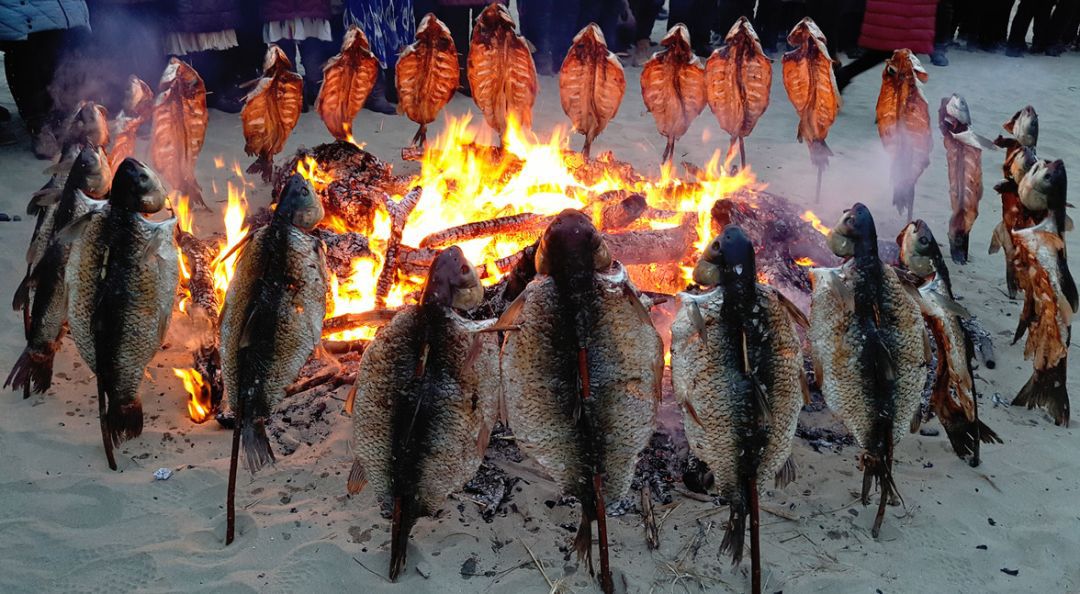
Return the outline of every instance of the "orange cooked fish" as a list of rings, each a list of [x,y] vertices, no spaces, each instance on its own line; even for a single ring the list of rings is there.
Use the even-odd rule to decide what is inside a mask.
[[[689,32],[684,25],[678,24],[670,29],[661,42],[662,49],[652,56],[644,65],[641,76],[641,86],[645,107],[652,113],[659,133],[667,138],[667,143],[661,161],[668,162],[673,158],[675,142],[684,135],[692,122],[704,109],[706,102],[705,72],[700,60],[691,49]]]
[[[351,124],[372,90],[378,75],[380,67],[378,60],[370,50],[369,42],[363,32],[357,26],[353,26],[346,32],[340,53],[329,60],[323,68],[323,83],[315,104],[316,109],[330,133],[338,140],[347,140]]]
[[[416,41],[404,49],[398,60],[396,68],[396,85],[399,97],[399,110],[421,126],[412,140],[414,145],[422,147],[426,140],[427,125],[432,122],[452,98],[458,87],[460,79],[458,53],[448,27],[434,15],[429,13],[421,21],[416,33]]]
[[[895,51],[890,59],[886,61],[882,76],[882,83],[876,109],[878,131],[886,150],[892,159],[891,174],[893,189],[893,203],[901,214],[906,210],[908,220],[912,220],[915,189],[916,182],[928,165],[932,141],[930,130],[930,118],[928,104],[921,90],[921,84],[929,78],[919,59],[909,50],[901,49]]]
[[[515,25],[507,8],[498,2],[486,7],[479,16],[473,31],[467,65],[467,74],[474,101],[483,114],[486,121],[501,137],[506,130],[508,121],[512,119],[524,128],[531,127],[532,109],[538,90],[535,65],[525,39],[515,33]]]
[[[818,168],[817,188],[816,197],[820,199],[821,176],[832,153],[825,142],[829,130],[841,108],[842,102],[833,69],[833,61],[828,52],[826,38],[812,18],[805,17],[793,28],[788,37],[788,43],[796,48],[782,56],[783,81],[788,96],[800,118],[797,139],[808,144],[812,163]]]
[[[571,120],[575,130],[586,137],[582,153],[588,159],[592,142],[616,115],[625,92],[626,82],[622,66],[616,56],[608,50],[603,34],[597,24],[591,22],[577,34],[560,69],[559,82],[561,104],[564,111]]]
[[[129,78],[122,109],[117,117],[111,122],[109,127],[112,137],[112,145],[109,151],[109,160],[110,166],[114,173],[124,159],[134,155],[137,131],[150,115],[153,109],[154,98],[152,90],[145,82],[132,74]]]
[[[151,161],[155,170],[159,172],[171,189],[190,197],[194,204],[210,210],[202,198],[201,189],[195,177],[195,165],[204,142],[208,121],[205,86],[199,74],[189,65],[173,57],[166,68],[159,85],[159,93],[154,102],[151,150]]]
[[[291,70],[291,63],[283,51],[275,44],[270,44],[264,58],[263,74],[252,91],[245,98],[245,103],[241,116],[246,143],[245,152],[249,155],[255,155],[258,159],[248,168],[247,173],[260,173],[263,180],[269,183],[273,170],[273,157],[280,152],[299,119],[303,104],[303,78]]]
[[[994,147],[989,141],[976,134],[971,128],[970,113],[965,98],[955,93],[949,97],[942,98],[939,110],[939,124],[946,152],[951,203],[953,214],[949,224],[950,251],[953,261],[962,264],[967,262],[969,234],[978,215],[978,208],[983,192],[981,158],[984,146]]]
[[[729,154],[733,151],[737,140],[743,168],[746,163],[743,139],[751,133],[758,120],[768,107],[772,73],[771,60],[764,55],[758,36],[745,16],[740,18],[725,36],[725,44],[714,51],[706,62],[705,74],[708,103],[722,128],[731,135]]]

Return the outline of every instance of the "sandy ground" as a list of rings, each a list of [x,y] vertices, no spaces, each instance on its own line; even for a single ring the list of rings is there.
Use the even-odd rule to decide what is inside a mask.
[[[448,500],[440,518],[422,519],[414,529],[409,567],[397,586],[385,582],[390,522],[380,517],[370,493],[345,497],[350,421],[340,413],[343,390],[325,398],[329,406],[320,420],[288,430],[295,451],[255,477],[240,474],[238,541],[224,547],[224,505],[230,434],[212,422],[196,427],[186,418],[184,392],[169,368],[187,360],[177,317],[167,347],[150,366],[143,390],[147,419],[143,436],[119,448],[120,472],[107,471],[98,434],[93,379],[68,341],[57,358],[56,383],[49,393],[26,400],[5,393],[0,415],[0,591],[325,591],[342,588],[372,591],[547,591],[523,544],[534,550],[550,577],[577,591],[595,590],[595,583],[565,552],[579,510],[544,503],[557,498],[554,486],[527,461],[510,469],[523,479],[511,512],[487,524],[469,502]],[[1043,413],[992,405],[996,394],[1009,401],[1031,373],[1020,346],[1008,345],[1021,304],[1003,296],[1002,257],[985,255],[991,229],[1000,216],[1000,202],[990,188],[998,178],[1002,153],[983,154],[987,193],[971,239],[972,264],[952,269],[958,294],[997,339],[999,366],[979,372],[983,420],[1003,437],[1005,445],[984,446],[984,465],[974,470],[953,455],[944,436],[906,436],[897,448],[896,479],[907,506],[890,508],[880,540],[869,537],[873,512],[855,503],[857,448],[815,450],[798,438],[793,452],[801,471],[797,483],[765,495],[765,504],[785,515],[763,514],[764,571],[767,591],[810,592],[1060,592],[1080,590],[1080,470],[1077,428],[1056,428]],[[828,142],[836,154],[825,180],[823,205],[813,206],[813,173],[805,147],[795,143],[796,118],[784,92],[777,63],[771,105],[747,144],[750,162],[770,189],[818,211],[827,222],[857,199],[872,206],[882,237],[892,237],[902,223],[891,206],[887,162],[875,129],[873,111],[880,79],[873,71],[853,82]],[[1063,158],[1071,166],[1080,162],[1080,56],[1011,58],[953,51],[949,68],[930,67],[925,91],[932,109],[951,91],[967,96],[978,132],[993,137],[1010,114],[1030,102],[1041,118],[1040,156]],[[647,551],[638,514],[611,518],[615,579],[633,591],[747,591],[748,562],[736,570],[717,555],[727,510],[679,496],[662,509],[661,550]],[[656,171],[663,143],[639,98],[638,69],[628,68],[628,90],[619,115],[596,144],[643,170]],[[0,148],[0,211],[20,215],[28,198],[46,179],[25,146]],[[198,172],[205,189],[226,176],[212,167],[212,155],[246,164],[239,117],[213,112]],[[944,240],[949,207],[942,143],[936,129],[931,165],[918,184],[916,215],[928,220],[938,237]],[[356,135],[375,154],[394,161],[415,130],[409,120],[362,112],[355,124]],[[7,300],[24,270],[23,255],[33,224],[26,220],[0,224],[0,294]],[[707,110],[678,146],[677,160],[702,163],[727,140]],[[539,132],[565,123],[554,78],[544,78],[534,117]],[[20,316],[6,309],[0,329],[0,358],[5,373],[23,346]],[[304,115],[286,150],[329,139],[316,114]],[[712,526],[696,557],[683,554],[700,525]],[[220,214],[198,214],[197,223],[204,233],[220,228]],[[459,115],[473,106],[459,95],[447,110]],[[250,195],[255,206],[267,203],[269,191],[261,185]],[[152,473],[161,466],[177,471],[169,481],[154,481]],[[1080,372],[1072,365],[1068,388],[1080,396]],[[1068,240],[1072,253],[1080,252],[1075,233]],[[13,107],[5,87],[0,102]],[[670,568],[683,559],[679,576]],[[221,194],[209,198],[219,210]]]

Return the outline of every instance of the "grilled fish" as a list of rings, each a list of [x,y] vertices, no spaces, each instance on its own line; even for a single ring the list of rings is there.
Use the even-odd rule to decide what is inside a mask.
[[[978,413],[978,398],[973,379],[974,344],[965,327],[972,317],[955,299],[947,266],[940,249],[927,224],[920,219],[908,224],[897,238],[901,262],[918,280],[918,302],[936,348],[937,364],[930,399],[930,408],[940,421],[956,454],[962,459],[967,459],[972,467],[980,464],[980,443],[1003,443],[995,432],[980,421]]]
[[[760,591],[760,551],[758,545],[758,489],[774,476],[781,485],[794,479],[794,464],[790,461],[791,445],[805,393],[805,379],[799,342],[788,303],[777,290],[757,282],[753,245],[739,227],[729,224],[698,263],[696,280],[717,279],[720,286],[699,295],[679,294],[680,305],[672,325],[672,383],[683,412],[683,423],[692,452],[709,466],[721,496],[728,500],[732,515],[720,550],[730,552],[736,565],[741,561],[747,516],[750,520],[752,571],[756,591]]]
[[[449,494],[462,488],[480,467],[497,410],[499,387],[498,341],[496,333],[473,334],[492,323],[467,320],[454,311],[474,309],[483,300],[483,290],[476,273],[457,246],[441,251],[431,266],[419,305],[403,307],[364,352],[355,387],[360,413],[353,417],[353,449],[355,460],[349,479],[349,493],[356,493],[370,483],[377,497],[392,511],[390,579],[394,581],[405,567],[409,534],[418,517],[439,511]]]
[[[102,149],[86,146],[73,165],[58,203],[48,206],[39,226],[35,231],[28,257],[28,272],[16,292],[13,307],[28,316],[27,345],[3,385],[23,390],[24,399],[30,396],[32,383],[34,392],[43,394],[51,385],[53,358],[60,346],[67,314],[67,293],[64,277],[70,246],[62,242],[55,241],[57,232],[102,203],[87,196],[84,189],[97,196],[105,195],[111,182],[111,174]],[[32,305],[30,300],[31,289],[33,293]]]
[[[705,74],[708,102],[721,127],[731,136],[729,155],[733,152],[737,140],[742,167],[746,165],[744,138],[750,134],[768,106],[772,77],[772,61],[764,54],[759,38],[748,20],[741,16],[726,35],[724,45],[714,51],[707,61],[705,67]]]
[[[644,63],[640,79],[643,99],[648,111],[652,113],[659,133],[668,140],[662,156],[662,162],[668,163],[673,159],[675,142],[684,135],[693,121],[701,112],[707,103],[705,73],[702,63],[691,47],[689,31],[684,25],[678,24],[671,28],[661,41],[662,48]]]
[[[298,74],[291,71],[292,65],[285,53],[275,44],[270,44],[264,57],[262,77],[258,80],[255,87],[245,98],[245,103],[241,113],[244,136],[246,141],[245,150],[246,154],[256,156],[257,160],[247,169],[247,173],[260,173],[264,182],[269,183],[273,172],[273,159],[281,150],[299,119],[303,104],[303,78]]]
[[[105,107],[91,101],[80,101],[76,109],[64,123],[64,132],[62,140],[65,147],[75,145],[81,146],[86,145],[105,147],[109,144],[108,112]]]
[[[1000,136],[993,142],[998,146],[1006,149],[1006,157],[1003,167],[1004,179],[993,187],[1002,198],[1002,221],[995,226],[988,251],[991,255],[1004,248],[1007,290],[1009,298],[1014,300],[1018,289],[1012,262],[1014,254],[1012,231],[1033,226],[1041,221],[1045,214],[1033,212],[1023,207],[1019,197],[1019,184],[1035,164],[1036,159],[1032,150],[1013,138],[1006,139]]]
[[[782,56],[783,80],[788,97],[800,119],[797,140],[807,144],[812,164],[818,169],[816,200],[820,201],[821,177],[832,153],[825,142],[829,130],[841,108],[842,102],[833,69],[833,60],[829,54],[825,36],[813,20],[805,16],[788,34],[788,43],[795,48]]]
[[[480,13],[473,31],[467,61],[467,75],[474,101],[482,113],[487,124],[502,137],[510,120],[525,129],[531,128],[532,110],[538,91],[536,71],[532,56],[524,38],[516,34],[515,25],[508,9],[502,3],[492,3]]]
[[[616,115],[625,92],[626,82],[622,66],[617,57],[609,51],[604,37],[598,25],[590,23],[576,35],[559,72],[560,99],[563,110],[571,120],[575,131],[586,136],[582,152],[585,158],[589,158],[592,142]]]
[[[457,49],[447,26],[434,15],[429,13],[421,21],[417,29],[415,42],[404,49],[399,57],[396,68],[396,84],[399,97],[399,110],[421,126],[412,140],[413,145],[422,148],[426,141],[427,125],[434,121],[438,114],[452,99],[459,85],[460,77],[460,68]]]
[[[1003,124],[1003,128],[1010,134],[1023,146],[1035,151],[1037,143],[1039,131],[1039,122],[1037,113],[1032,106],[1028,105],[1021,110],[1015,113],[1008,121]]]
[[[315,109],[319,114],[330,133],[338,140],[345,140],[349,137],[352,122],[370,94],[378,76],[380,68],[379,61],[371,51],[368,40],[362,31],[357,26],[351,26],[345,34],[340,53],[328,60],[323,69],[323,83],[315,104]]]
[[[882,83],[876,107],[877,126],[882,143],[892,159],[891,174],[893,189],[893,203],[901,214],[906,210],[908,222],[912,219],[916,182],[928,165],[932,141],[928,105],[922,90],[922,84],[928,79],[928,75],[918,59],[909,49],[895,50],[892,57],[886,61],[882,74]]]
[[[250,234],[239,255],[234,276],[228,288],[220,318],[220,346],[225,387],[230,406],[236,417],[230,472],[227,544],[232,542],[234,531],[234,489],[239,447],[242,441],[247,468],[253,473],[275,459],[265,429],[266,420],[320,340],[328,285],[325,259],[321,242],[308,232],[323,218],[322,206],[311,185],[300,174],[293,174],[282,192],[270,224]]]
[[[158,94],[154,101],[150,156],[152,165],[159,171],[170,189],[187,196],[198,206],[210,211],[202,196],[201,188],[195,177],[195,165],[204,142],[208,121],[205,85],[197,72],[189,65],[174,57],[169,62],[159,83]]]
[[[153,110],[154,99],[153,92],[147,84],[136,76],[132,75],[129,77],[122,108],[119,114],[109,125],[112,138],[112,144],[109,151],[111,169],[115,171],[123,160],[134,155],[138,130],[151,114]]]
[[[519,445],[545,468],[560,488],[578,498],[582,505],[582,517],[575,543],[579,558],[591,562],[592,522],[597,520],[600,545],[601,584],[606,593],[613,589],[608,562],[605,499],[622,497],[630,486],[636,458],[651,437],[659,401],[663,364],[662,343],[622,265],[612,261],[604,241],[587,216],[578,211],[566,210],[558,215],[544,233],[536,253],[537,276],[502,317],[498,325],[517,325],[520,329],[508,335],[502,350],[503,389],[508,419]]]
[[[142,404],[138,392],[147,365],[161,346],[173,310],[179,275],[179,265],[174,237],[175,217],[159,222],[149,221],[144,215],[158,212],[164,207],[165,191],[156,173],[130,157],[116,171],[107,208],[89,213],[71,224],[72,247],[65,273],[69,296],[68,318],[72,335],[82,358],[96,375],[102,437],[110,469],[117,470],[112,447],[141,434],[143,422]]]
[[[929,348],[918,306],[902,285],[893,269],[884,265],[879,258],[876,229],[871,213],[864,205],[858,203],[845,212],[830,234],[842,237],[843,242],[829,242],[838,256],[852,258],[840,268],[811,268],[812,298],[809,338],[822,391],[828,405],[841,416],[864,451],[859,460],[863,472],[862,503],[868,505],[871,485],[876,481],[882,494],[871,534],[877,539],[883,521],[886,502],[893,496],[899,496],[892,473],[893,447],[902,435],[897,426],[915,419],[925,382]]]
[[[954,263],[965,264],[968,260],[969,234],[978,215],[978,209],[983,191],[981,157],[983,148],[994,146],[971,130],[970,113],[965,98],[954,93],[949,98],[943,98],[939,110],[939,127],[942,133],[946,156],[952,212],[949,227],[950,254]]]

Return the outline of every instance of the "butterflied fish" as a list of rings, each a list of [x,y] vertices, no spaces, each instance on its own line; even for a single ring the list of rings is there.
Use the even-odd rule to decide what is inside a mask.
[[[74,163],[58,202],[47,207],[40,226],[36,229],[28,256],[28,272],[16,292],[13,307],[28,316],[27,345],[5,381],[5,388],[9,385],[15,390],[23,389],[24,398],[29,397],[32,387],[34,392],[43,393],[51,386],[53,359],[60,347],[67,315],[67,290],[64,280],[70,244],[56,241],[57,232],[103,203],[86,196],[84,188],[100,197],[106,193],[111,182],[110,170],[100,147],[85,146]]]
[[[417,29],[415,42],[404,49],[398,59],[395,79],[399,97],[399,110],[421,126],[413,139],[413,144],[421,148],[425,144],[427,127],[454,96],[460,81],[460,67],[457,49],[447,26],[434,15],[429,13],[421,21]]]
[[[519,330],[510,332],[502,349],[502,364],[505,407],[518,444],[543,467],[561,489],[577,497],[582,506],[582,517],[574,545],[580,559],[587,559],[591,569],[592,521],[598,524],[602,588],[610,593],[613,588],[608,560],[605,501],[621,498],[630,486],[635,462],[651,436],[659,401],[663,364],[662,343],[622,265],[612,261],[604,241],[586,214],[568,209],[559,214],[544,233],[535,256],[538,274],[499,321],[500,326],[517,326]]]
[[[863,472],[862,503],[868,505],[872,484],[878,483],[881,495],[872,533],[875,538],[879,535],[887,500],[899,496],[893,476],[893,447],[918,412],[929,358],[929,346],[918,306],[902,285],[895,271],[881,262],[873,217],[865,206],[857,203],[844,214],[832,233],[846,239],[850,252],[836,255],[853,257],[840,268],[811,270],[812,298],[809,338],[822,391],[828,405],[841,416],[861,447],[860,468]]]
[[[300,174],[293,174],[283,189],[269,225],[253,232],[240,253],[220,317],[220,347],[226,393],[236,417],[230,469],[227,544],[234,539],[234,493],[239,447],[243,445],[246,467],[253,473],[274,460],[265,425],[270,413],[285,395],[285,391],[320,341],[328,284],[325,258],[321,242],[308,232],[323,218],[323,208],[311,185]]]
[[[1008,121],[1003,124],[1003,128],[1017,140],[1022,145],[1035,151],[1039,132],[1039,121],[1038,116],[1035,110],[1032,106],[1028,105],[1014,114]]]
[[[409,533],[419,517],[439,511],[449,494],[462,488],[473,476],[482,461],[497,410],[499,387],[498,341],[496,333],[473,333],[492,324],[467,320],[454,311],[474,309],[484,297],[477,274],[456,245],[439,253],[431,266],[420,303],[402,308],[366,348],[358,370],[355,388],[358,413],[353,416],[353,450],[355,461],[349,479],[349,493],[358,493],[367,483],[391,514],[391,542],[390,579],[395,581],[405,567]]]
[[[201,188],[195,177],[195,165],[204,142],[208,121],[205,85],[197,72],[189,65],[174,57],[169,62],[160,81],[152,112],[153,119],[150,156],[151,163],[161,175],[171,191],[176,191],[189,197],[195,205],[210,210],[202,197]]]
[[[562,109],[571,120],[575,131],[586,136],[582,152],[588,160],[592,142],[616,115],[625,92],[626,82],[622,66],[617,57],[609,51],[599,26],[591,22],[576,35],[559,72],[559,86]]]
[[[538,91],[535,65],[525,39],[515,32],[515,25],[508,9],[502,4],[497,2],[488,5],[479,16],[473,30],[467,62],[467,75],[474,101],[482,113],[487,124],[502,137],[510,120],[524,129],[531,128],[532,110]]]
[[[1053,416],[1055,424],[1068,426],[1070,418],[1070,406],[1066,381],[1068,349],[1071,341],[1071,319],[1078,310],[1077,288],[1066,261],[1064,241],[1053,217],[1048,217],[1037,226],[1012,232],[1015,247],[1013,261],[1019,286],[1024,293],[1024,304],[1014,339],[1014,343],[1027,334],[1024,353],[1026,359],[1031,360],[1034,370],[1032,375],[1011,404],[1030,408],[1044,408]]]
[[[741,16],[726,35],[723,46],[715,50],[706,62],[705,71],[708,104],[720,125],[731,137],[729,156],[738,141],[741,163],[745,168],[746,160],[743,140],[750,134],[768,106],[772,77],[772,62],[764,53],[759,38],[748,20]]]
[[[138,130],[151,114],[153,110],[154,96],[148,84],[132,74],[129,78],[121,111],[109,126],[112,138],[109,154],[111,168],[114,172],[123,160],[134,155]]]
[[[805,17],[788,34],[788,44],[795,48],[782,56],[783,80],[788,97],[800,119],[797,136],[798,142],[805,142],[809,149],[812,164],[818,169],[816,200],[820,200],[821,177],[832,153],[825,142],[828,132],[842,106],[841,96],[835,78],[832,59],[828,52],[826,37],[812,19]]]
[[[781,486],[794,478],[794,463],[790,462],[791,444],[804,398],[805,378],[799,341],[786,301],[777,290],[757,282],[753,245],[740,228],[729,224],[698,263],[698,271],[709,266],[720,285],[700,295],[679,294],[680,305],[672,325],[671,360],[673,389],[683,411],[683,425],[693,454],[706,463],[714,475],[715,485],[730,507],[731,517],[720,549],[730,553],[736,565],[741,560],[746,527],[750,518],[753,591],[760,591],[760,556],[758,526],[759,488],[775,477]]]
[[[701,61],[691,48],[689,31],[684,25],[678,24],[671,28],[661,41],[661,49],[644,63],[640,78],[643,100],[648,111],[653,115],[658,131],[667,141],[661,162],[669,162],[673,159],[675,142],[684,135],[693,121],[701,112],[707,104],[705,74]]]
[[[939,110],[939,127],[942,133],[946,154],[952,215],[949,225],[950,254],[954,263],[965,264],[968,260],[969,234],[978,215],[978,210],[983,191],[981,157],[983,148],[994,146],[971,130],[971,119],[967,103],[961,95],[953,94],[947,98],[942,98]]]
[[[893,188],[893,203],[901,214],[906,210],[907,221],[912,219],[916,182],[928,165],[932,141],[928,104],[922,90],[922,85],[929,77],[918,58],[909,50],[901,49],[895,51],[890,59],[886,61],[882,74],[882,82],[876,108],[877,127],[883,144],[891,159],[891,176]]]
[[[241,113],[244,136],[246,141],[245,152],[258,158],[247,170],[248,173],[260,173],[263,181],[269,183],[273,173],[273,157],[283,149],[285,143],[299,119],[303,105],[303,78],[298,74],[291,71],[292,65],[285,53],[276,44],[270,44],[264,57],[262,77],[257,81],[255,87],[245,98],[245,103]]]
[[[930,397],[930,408],[940,421],[956,454],[974,466],[980,464],[980,443],[1003,443],[995,432],[980,421],[978,413],[978,395],[975,388],[972,361],[975,357],[974,344],[966,329],[972,316],[955,300],[947,266],[940,249],[927,224],[920,219],[908,224],[898,238],[901,262],[921,283],[918,287],[919,305],[936,347],[937,364]]]
[[[160,348],[173,310],[179,275],[179,266],[174,236],[175,218],[153,223],[144,216],[161,210],[165,202],[165,190],[154,171],[130,157],[117,169],[107,207],[93,211],[69,225],[73,241],[65,274],[69,295],[68,318],[72,335],[82,358],[96,376],[102,438],[110,468],[116,470],[112,447],[141,434],[143,423],[142,403],[138,393],[147,365]]]
[[[338,140],[345,140],[349,137],[352,122],[368,97],[377,79],[380,68],[378,60],[371,51],[368,40],[362,31],[356,26],[351,26],[347,31],[339,54],[329,59],[323,68],[323,83],[315,104],[315,109],[319,114],[330,133]]]

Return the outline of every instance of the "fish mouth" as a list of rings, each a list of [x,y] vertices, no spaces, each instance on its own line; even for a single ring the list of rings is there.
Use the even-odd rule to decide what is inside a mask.
[[[310,230],[321,221],[325,213],[321,200],[315,193],[313,186],[301,175],[297,173],[290,177],[281,193],[274,216],[283,218],[296,227],[305,230]]]
[[[484,291],[475,268],[469,261],[459,247],[452,246],[439,253],[431,265],[421,301],[425,304],[437,304],[465,311],[470,310],[480,305],[483,299]]]
[[[578,210],[568,209],[559,213],[545,231],[536,252],[535,261],[536,270],[541,274],[546,275],[591,261],[593,270],[603,270],[611,266],[612,259],[605,241],[588,216]]]
[[[935,272],[932,255],[932,245],[935,240],[928,226],[923,220],[919,219],[908,224],[897,239],[897,243],[900,247],[900,256],[903,263],[912,273],[923,278],[927,277]]]

